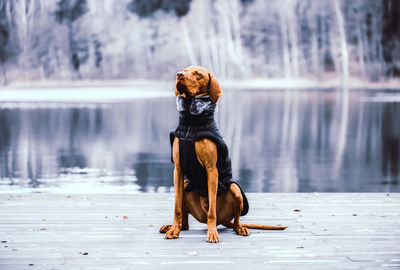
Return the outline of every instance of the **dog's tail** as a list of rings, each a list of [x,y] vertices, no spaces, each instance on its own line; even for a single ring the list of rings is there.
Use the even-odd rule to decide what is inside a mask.
[[[283,230],[287,228],[287,226],[274,226],[270,225],[252,224],[248,224],[240,223],[241,225],[242,226],[246,228],[252,229],[269,230]]]
[[[288,227],[282,226],[273,226],[269,225],[253,224],[248,224],[240,223],[240,225],[246,228],[252,229],[269,230],[283,230],[287,228]],[[228,223],[223,224],[224,226],[229,228],[233,228],[234,224],[233,221],[231,221]]]

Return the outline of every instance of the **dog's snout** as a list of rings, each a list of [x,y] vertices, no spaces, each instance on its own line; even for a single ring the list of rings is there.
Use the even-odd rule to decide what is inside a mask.
[[[177,78],[183,78],[184,76],[184,72],[178,72],[177,74]]]

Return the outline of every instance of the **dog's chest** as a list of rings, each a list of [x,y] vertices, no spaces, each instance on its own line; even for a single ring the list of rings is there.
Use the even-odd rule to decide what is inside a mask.
[[[180,138],[179,143],[179,151],[180,161],[181,167],[185,176],[197,187],[207,185],[207,175],[206,170],[202,167],[198,161],[197,156],[195,150],[195,146],[194,142],[196,142],[191,138]]]

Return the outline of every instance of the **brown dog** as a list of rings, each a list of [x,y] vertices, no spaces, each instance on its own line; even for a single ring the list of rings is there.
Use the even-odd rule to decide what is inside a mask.
[[[220,224],[233,229],[239,235],[248,236],[250,232],[248,228],[271,230],[282,230],[288,227],[251,224],[244,224],[239,222],[239,217],[247,213],[248,205],[246,197],[238,184],[232,181],[231,168],[228,151],[217,128],[213,118],[215,105],[222,93],[218,82],[214,76],[204,68],[191,66],[182,71],[177,73],[176,87],[175,94],[181,101],[180,123],[178,127],[170,136],[172,148],[172,160],[175,166],[174,173],[175,201],[174,216],[172,225],[165,225],[160,228],[160,233],[166,233],[165,238],[170,239],[178,238],[180,231],[189,229],[188,218],[189,213],[198,221],[207,224],[207,242],[215,243],[220,241],[216,226]],[[184,175],[190,179],[184,181]]]

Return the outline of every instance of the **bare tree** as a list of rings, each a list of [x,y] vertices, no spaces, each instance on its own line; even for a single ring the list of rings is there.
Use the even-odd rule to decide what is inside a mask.
[[[68,26],[68,30],[69,50],[71,63],[75,71],[79,73],[79,69],[81,62],[85,62],[87,59],[87,53],[84,52],[87,47],[84,40],[74,40],[74,34],[73,23],[80,17],[89,11],[86,0],[60,0],[57,4],[58,8],[55,13],[57,22],[61,24],[64,23]]]

